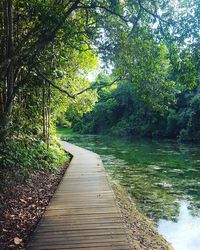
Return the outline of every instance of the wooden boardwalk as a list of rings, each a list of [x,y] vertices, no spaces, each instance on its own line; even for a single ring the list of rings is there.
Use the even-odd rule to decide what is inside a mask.
[[[119,210],[116,204],[115,197],[107,179],[104,167],[99,156],[92,152],[65,142],[63,143],[64,148],[74,156],[68,169],[65,174],[44,215],[39,223],[30,240],[27,247],[28,250],[67,249],[103,250],[110,249],[122,250],[131,249],[124,227]]]

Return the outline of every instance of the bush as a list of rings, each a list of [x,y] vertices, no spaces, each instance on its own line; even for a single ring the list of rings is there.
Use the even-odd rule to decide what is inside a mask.
[[[56,142],[48,148],[46,144],[42,141],[36,140],[31,137],[25,136],[27,137],[19,137],[10,139],[0,145],[0,170],[9,181],[14,181],[18,178],[18,181],[22,181],[30,176],[33,171],[38,170],[54,171],[61,167],[67,159],[67,155]]]

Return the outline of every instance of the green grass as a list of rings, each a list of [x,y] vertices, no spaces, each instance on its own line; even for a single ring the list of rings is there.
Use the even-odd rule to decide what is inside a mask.
[[[72,135],[77,135],[76,131],[75,133],[71,128],[60,127],[57,127],[56,129],[56,133],[59,138],[62,136],[67,135],[74,136]]]

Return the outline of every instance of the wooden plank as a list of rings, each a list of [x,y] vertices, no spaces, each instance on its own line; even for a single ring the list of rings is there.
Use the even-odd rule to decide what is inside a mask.
[[[91,219],[92,218],[83,217],[85,218],[81,217],[83,218],[74,218],[72,219],[68,218],[50,219],[43,219],[41,222],[44,224],[57,224],[62,223],[69,224],[73,223],[74,224],[87,224],[104,223],[112,223],[120,222],[121,218],[119,217],[104,218],[98,217]]]
[[[88,235],[86,239],[86,237],[73,237],[69,239],[64,238],[66,237],[58,238],[51,238],[51,245],[52,243],[57,245],[62,244],[64,243],[67,247],[69,245],[86,244],[94,244],[98,245],[106,242],[107,243],[111,243],[122,242],[126,241],[126,237],[123,235],[117,235],[117,242],[116,239],[116,235],[112,235],[115,237],[106,237],[104,234],[102,237],[98,237],[94,236],[88,237]],[[44,239],[43,237],[42,241],[38,242],[38,245],[39,246],[46,246],[48,243],[49,245],[49,238]],[[32,243],[33,247],[37,245],[37,243]],[[31,247],[31,244],[30,245]]]
[[[121,227],[120,229],[116,229],[112,231],[113,230],[108,229],[104,229],[100,228],[101,229],[96,229],[95,231],[91,229],[89,229],[82,231],[75,230],[69,231],[59,231],[51,232],[51,237],[55,237],[64,236],[68,238],[75,237],[89,236],[106,235],[123,235],[125,234],[121,231]],[[47,232],[43,231],[45,232],[35,233],[32,235],[32,239],[36,239],[35,238],[39,239],[45,237],[45,238],[48,237],[49,239],[49,232]]]
[[[107,247],[107,249],[116,249],[116,247],[118,247],[117,249],[123,250],[125,249],[129,249],[131,248],[123,243],[126,241],[117,241],[117,240],[114,242],[109,242],[85,243],[81,243],[77,242],[74,244],[67,244],[64,242],[60,242],[55,244],[47,243],[49,244],[39,245],[40,244],[32,245],[30,243],[29,249],[43,250],[48,249],[48,250],[53,249],[76,249],[77,247],[81,249],[88,249],[89,247],[93,249],[93,250],[97,248],[98,247]]]
[[[91,231],[89,232],[84,230],[85,234],[81,232],[80,234],[74,233],[75,234],[71,233],[71,234],[64,232],[56,232],[51,234],[51,238],[53,239],[54,238],[58,239],[63,238],[65,239],[70,237],[70,240],[76,240],[77,242],[77,239],[83,239],[83,238],[87,240],[92,239],[96,239],[101,238],[105,240],[109,236],[114,238],[116,237],[123,236],[125,235],[120,233],[122,232],[116,232],[112,234],[110,234],[106,231],[104,229],[104,232],[100,232],[97,234]],[[40,239],[40,238],[49,240],[49,234],[47,233],[42,233],[38,236],[34,236],[33,239],[35,240]],[[85,237],[86,235],[87,237],[87,238]]]
[[[31,250],[64,250],[97,250],[126,250],[130,249],[130,247],[122,244],[117,245],[109,244],[110,245],[106,244],[105,246],[105,244],[101,246],[95,245],[89,246],[91,245],[80,245],[82,246],[76,245],[70,246],[62,245],[56,246],[56,248],[53,246],[42,246],[38,248],[38,246],[33,246],[28,248]]]
[[[65,142],[63,144],[66,150],[72,154],[73,158],[68,169],[63,178],[43,217],[32,235],[27,247],[28,250],[75,249],[95,249],[99,250],[112,249],[121,250],[132,249],[129,243],[128,237],[125,231],[119,210],[116,203],[114,194],[108,181],[106,173],[100,158],[97,154]]]

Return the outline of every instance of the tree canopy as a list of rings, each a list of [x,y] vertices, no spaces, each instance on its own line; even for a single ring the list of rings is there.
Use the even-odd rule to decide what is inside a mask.
[[[184,89],[195,87],[199,82],[199,2],[195,0],[189,1],[183,0],[176,2],[168,0],[163,1],[131,0],[122,1],[104,0],[95,1],[91,0],[84,1],[80,0],[47,0],[43,1],[3,0],[0,7],[1,11],[0,19],[1,23],[0,37],[1,41],[0,78],[0,100],[1,134],[5,136],[16,131],[24,132],[29,131],[36,135],[42,136],[48,142],[50,130],[49,132],[50,123],[55,121],[59,114],[67,110],[75,115],[81,115],[92,107],[96,101],[98,89],[113,83],[124,82],[131,82],[135,89],[147,103],[157,110],[161,111],[167,109],[170,104],[175,101],[176,94]],[[98,70],[103,67],[112,77],[109,83],[101,84],[97,81],[91,84],[87,77],[91,70]]]
[[[49,180],[39,183],[43,176],[50,176],[50,183],[52,178],[49,173],[53,172],[54,179],[57,172],[69,158],[56,138],[55,126],[59,124],[64,125],[72,125],[81,132],[98,133],[108,133],[117,136],[134,136],[178,138],[184,140],[200,140],[200,95],[199,91],[200,67],[200,0],[195,0],[27,0],[0,0],[0,178],[0,210],[11,206],[16,210],[7,210],[5,218],[0,221],[5,222],[2,240],[8,240],[4,249],[12,248],[16,238],[21,241],[22,227],[29,218],[17,210],[15,204],[31,210],[35,209],[34,222],[39,214],[38,203],[44,209],[40,199],[40,188]],[[20,194],[26,194],[28,203],[24,202],[24,196],[16,198],[15,190],[21,190]],[[7,222],[10,217],[11,226],[17,234],[7,227]],[[12,193],[14,202],[9,204],[10,194],[9,189]],[[37,198],[32,200],[32,207],[29,198],[35,193]],[[36,187],[30,183],[31,177],[36,180]],[[28,189],[24,188],[23,182],[28,185]],[[91,80],[91,75],[97,77]],[[13,189],[14,184],[19,189]],[[16,247],[23,247],[18,243]],[[46,195],[41,191],[46,200]],[[31,191],[30,195],[27,190]]]

